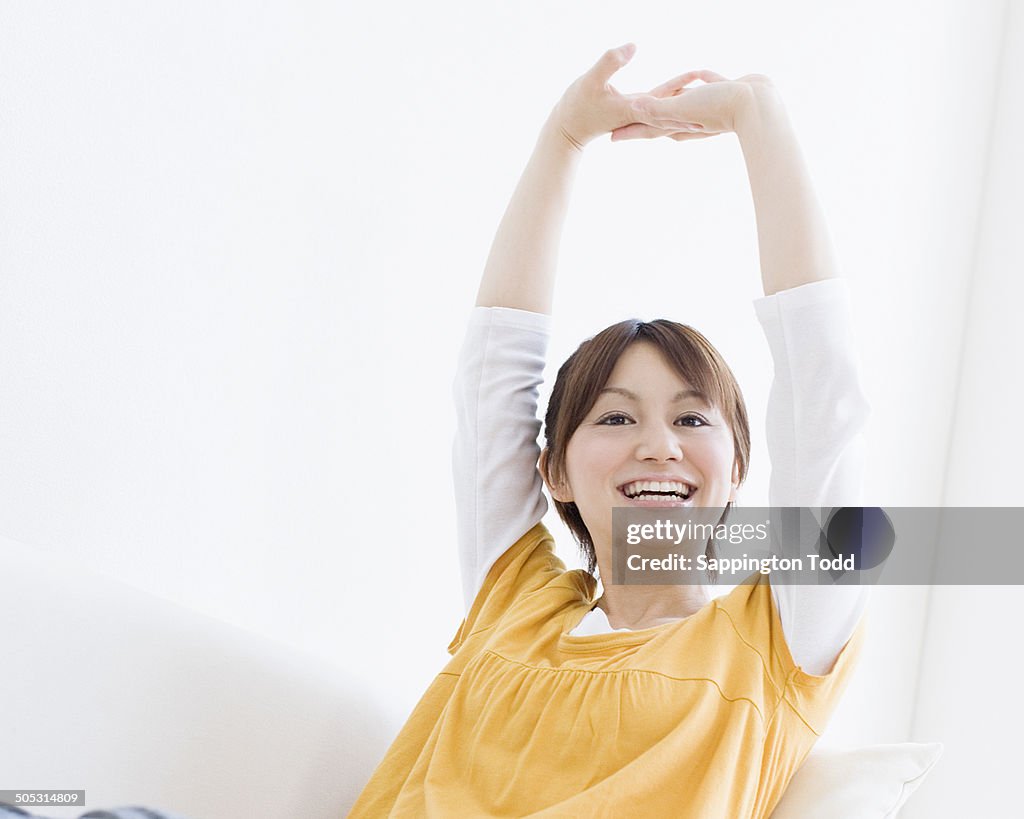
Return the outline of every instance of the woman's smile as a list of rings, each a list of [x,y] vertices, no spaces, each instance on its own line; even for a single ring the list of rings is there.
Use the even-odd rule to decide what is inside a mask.
[[[632,479],[618,488],[628,506],[649,506],[684,507],[694,505],[694,497],[698,490],[693,482],[668,476],[647,476],[640,478]]]

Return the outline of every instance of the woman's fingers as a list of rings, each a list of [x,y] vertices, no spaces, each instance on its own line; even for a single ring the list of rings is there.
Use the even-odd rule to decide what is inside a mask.
[[[708,138],[718,135],[718,132],[714,133],[675,133],[667,135],[672,139],[678,141]]]
[[[693,70],[678,76],[663,83],[650,91],[650,95],[659,97],[672,96],[685,90],[685,86],[697,79],[707,82],[728,81],[724,76],[709,70]]]
[[[734,105],[735,93],[731,88],[722,93],[717,90],[731,84],[701,86],[676,96],[663,98],[649,96],[633,101],[630,105],[629,117],[635,121],[674,131],[693,130],[709,132],[719,132],[731,129],[730,124]]]
[[[698,71],[690,71],[678,76],[663,83],[650,91],[650,95],[659,97],[670,96],[674,95],[683,91],[688,84],[697,78]]]
[[[698,77],[706,82],[723,82],[721,81],[729,82],[728,78],[716,72],[707,69],[698,71]]]
[[[680,109],[688,95],[681,94],[677,96],[662,97],[648,96],[632,100],[630,104],[630,109],[636,121],[665,128],[672,124],[683,122],[683,115]]]
[[[637,123],[653,126],[661,130],[684,131],[705,131],[699,111],[685,111],[692,106],[684,105],[682,99],[678,97],[661,98],[647,97],[630,102],[630,114]]]
[[[665,135],[666,132],[653,126],[648,125],[641,123],[633,123],[616,129],[611,132],[611,141],[618,141],[630,139],[647,138],[651,138]]]
[[[666,136],[678,141],[693,138],[704,138],[717,135],[717,132],[711,133],[676,131],[639,123],[633,123],[611,131],[611,141],[621,141],[631,139],[656,138]]]
[[[731,81],[714,71],[703,69],[684,73],[653,89],[651,93],[630,101],[630,116],[637,121],[667,130],[680,131],[688,124],[697,124],[704,127],[696,129],[711,132],[731,130],[732,112],[736,104],[739,83]],[[703,84],[685,87],[695,80],[703,80]]]

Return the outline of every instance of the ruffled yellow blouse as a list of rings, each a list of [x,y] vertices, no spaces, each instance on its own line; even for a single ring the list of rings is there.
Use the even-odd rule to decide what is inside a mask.
[[[568,634],[596,602],[596,581],[583,570],[567,571],[545,526],[539,522],[496,561],[448,650],[453,657],[433,681],[354,805],[349,817],[616,817],[768,817],[826,724],[848,682],[864,640],[865,617],[826,676],[811,675],[794,665],[765,575],[757,573],[688,618],[642,630],[582,636]]]

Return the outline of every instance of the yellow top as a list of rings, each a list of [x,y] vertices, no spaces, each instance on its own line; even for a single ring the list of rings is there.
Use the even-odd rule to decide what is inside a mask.
[[[582,570],[567,571],[545,526],[539,522],[496,561],[448,650],[453,656],[428,689],[352,808],[350,819],[361,817],[672,817],[767,817],[826,724],[850,678],[864,638],[864,618],[826,676],[808,675],[792,661],[765,574],[756,573],[688,618],[642,630],[582,636],[568,634],[596,602],[596,580]]]

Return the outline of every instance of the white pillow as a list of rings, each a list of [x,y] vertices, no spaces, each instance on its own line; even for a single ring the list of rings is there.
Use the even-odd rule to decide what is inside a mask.
[[[940,743],[901,743],[878,745],[846,750],[817,748],[811,752],[790,782],[782,798],[771,815],[771,819],[805,819],[812,816],[827,816],[831,819],[893,819],[941,756],[944,746]]]

